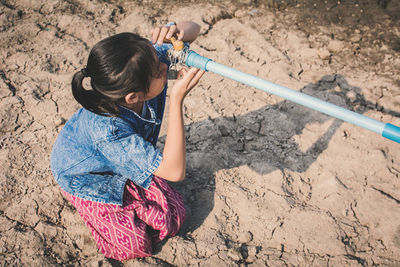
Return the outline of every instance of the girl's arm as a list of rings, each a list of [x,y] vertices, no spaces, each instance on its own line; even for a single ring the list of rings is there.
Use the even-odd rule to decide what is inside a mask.
[[[183,78],[175,83],[170,92],[168,123],[166,140],[163,152],[163,157],[162,161],[154,174],[155,175],[167,180],[175,182],[183,180],[185,178],[186,168],[186,145],[182,106],[184,98],[197,83],[205,71],[194,68],[192,68],[188,71],[182,69],[179,74],[183,74]],[[161,46],[165,38],[169,39],[174,35],[178,35],[178,40],[181,40],[190,42],[195,40],[200,31],[200,26],[193,22],[179,22],[177,25],[158,27],[152,30],[152,39],[153,43],[157,42]]]
[[[174,35],[176,35],[178,40],[181,40],[186,42],[190,42],[194,41],[197,37],[200,31],[200,26],[196,23],[189,21],[185,21],[183,22],[179,22],[175,25],[158,27],[154,28],[151,32],[152,38],[152,42],[160,45],[164,42],[164,38],[170,39]]]
[[[183,21],[185,22],[178,22],[177,25],[177,29],[179,33],[183,32],[183,36],[181,40],[187,42],[192,42],[196,39],[199,34],[200,30],[200,26],[196,23],[188,21]],[[179,35],[178,38],[179,40]]]
[[[184,76],[181,80],[177,81],[171,90],[170,96],[169,111],[168,123],[166,140],[163,152],[163,158],[158,168],[153,174],[157,176],[173,182],[181,181],[185,178],[186,168],[186,145],[182,107],[184,98],[197,83],[205,71],[194,68],[191,68]]]

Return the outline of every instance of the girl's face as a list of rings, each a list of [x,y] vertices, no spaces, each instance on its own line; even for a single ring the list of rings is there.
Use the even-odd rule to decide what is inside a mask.
[[[160,74],[156,76],[160,76],[159,77],[153,78],[150,84],[149,90],[145,96],[145,99],[143,100],[149,100],[154,98],[160,94],[163,90],[166,84],[167,80],[167,65],[164,63],[160,62]]]
[[[149,90],[145,96],[144,97],[144,101],[149,100],[154,98],[160,94],[163,90],[167,82],[167,72],[168,66],[164,63],[159,61],[158,57],[156,55],[156,60],[157,60],[159,64],[159,68],[157,71],[157,75],[152,80],[150,84]]]

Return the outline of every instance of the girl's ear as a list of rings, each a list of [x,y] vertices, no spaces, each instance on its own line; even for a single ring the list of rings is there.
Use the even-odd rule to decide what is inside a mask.
[[[125,97],[125,102],[128,104],[134,104],[138,102],[139,100],[139,95],[136,93],[133,92],[128,94]]]

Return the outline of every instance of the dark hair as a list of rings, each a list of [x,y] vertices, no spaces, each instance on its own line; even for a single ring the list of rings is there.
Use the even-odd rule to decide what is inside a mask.
[[[93,47],[89,55],[86,68],[74,74],[72,81],[72,92],[75,99],[86,109],[100,115],[111,116],[119,116],[119,111],[118,104],[123,103],[126,95],[132,92],[148,92],[152,78],[157,76],[159,68],[159,63],[156,54],[149,41],[133,33],[120,33],[102,40]],[[83,78],[90,77],[92,90],[86,90],[83,86]]]

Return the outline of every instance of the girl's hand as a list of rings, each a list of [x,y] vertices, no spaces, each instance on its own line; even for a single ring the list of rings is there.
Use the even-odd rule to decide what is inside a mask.
[[[171,90],[171,98],[182,101],[191,90],[198,82],[205,72],[206,71],[195,68],[190,68],[188,71],[185,69],[180,70],[178,74],[178,78],[182,78],[181,79],[177,81],[174,85]]]
[[[171,26],[166,26],[158,27],[154,28],[151,32],[152,37],[152,41],[155,45],[156,42],[158,45],[162,45],[164,41],[164,39],[169,39],[173,36],[177,37],[177,40],[182,40],[184,36],[184,30],[182,29],[178,29],[178,25],[173,25]]]

